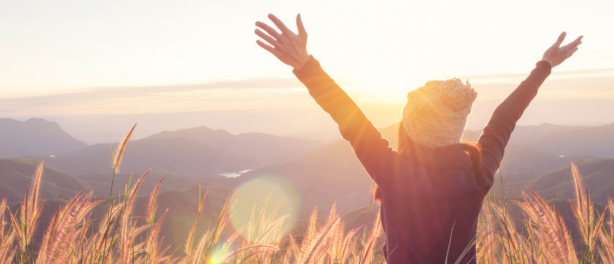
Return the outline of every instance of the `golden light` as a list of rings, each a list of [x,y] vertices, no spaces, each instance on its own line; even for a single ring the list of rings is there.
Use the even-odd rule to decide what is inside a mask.
[[[286,179],[278,175],[270,174],[264,174],[243,184],[237,190],[234,202],[230,210],[231,214],[231,222],[235,230],[240,230],[243,238],[253,242],[263,238],[266,235],[273,235],[282,236],[288,233],[293,227],[298,215],[300,206],[300,199],[295,190],[294,186]],[[275,221],[282,217],[287,217],[283,223],[276,230],[277,234],[266,233],[265,229],[271,226]]]

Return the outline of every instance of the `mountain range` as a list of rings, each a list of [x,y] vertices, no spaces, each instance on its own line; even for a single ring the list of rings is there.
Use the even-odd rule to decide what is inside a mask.
[[[180,138],[187,139],[232,155],[249,159],[254,160],[262,164],[269,164],[282,163],[300,157],[305,150],[313,149],[317,142],[287,137],[281,137],[269,134],[261,133],[245,133],[234,135],[225,130],[215,130],[202,126],[197,128],[184,129],[176,131],[165,131],[148,137],[145,139],[172,138]]]
[[[257,133],[232,134],[225,130],[202,127],[160,132],[130,143],[123,168],[127,172],[137,172],[151,169],[157,173],[169,173],[191,177],[208,176],[260,168],[299,159],[303,155],[322,146],[322,142]],[[534,174],[545,173],[562,166],[569,160],[577,160],[591,157],[614,158],[614,124],[595,127],[574,127],[543,124],[538,126],[518,126],[512,135],[502,166],[503,171],[509,173],[524,172]],[[6,118],[0,120],[0,158],[10,158],[23,157],[36,160],[45,160],[53,167],[72,174],[105,173],[109,171],[111,152],[110,145],[100,144],[89,146],[66,133],[57,123],[35,118],[23,122]],[[395,147],[398,123],[381,129],[383,136]],[[467,130],[462,139],[466,141],[476,141],[481,131]],[[351,150],[344,153],[324,154],[329,156],[351,158]],[[334,141],[328,144],[338,144]]]
[[[246,133],[234,135],[224,130],[214,130],[204,127],[198,127],[171,132],[166,131],[138,140],[132,140],[127,147],[125,157],[122,163],[122,171],[141,173],[150,169],[154,172],[163,174],[167,173],[192,177],[206,177],[258,168],[269,165],[281,163],[298,158],[303,152],[318,147],[318,142],[259,133]],[[44,156],[38,152],[16,156],[40,161],[45,160],[50,166],[75,175],[90,173],[107,173],[111,171],[112,148],[116,145],[99,144],[90,146],[83,144],[81,148],[64,151],[62,155]],[[56,138],[50,137],[47,141],[54,142]]]
[[[0,158],[9,158],[29,155],[46,156],[63,154],[83,148],[87,146],[85,143],[74,138],[63,130],[57,123],[38,118],[33,118],[26,121],[20,121],[8,118],[0,118]]]
[[[166,173],[194,177],[208,177],[227,172],[232,172],[250,169],[260,166],[257,161],[231,155],[184,138],[151,138],[131,141],[126,148],[120,171],[127,173],[133,172],[139,174],[151,169],[155,173]],[[63,155],[52,158],[31,156],[26,158],[38,160],[44,160],[52,167],[74,174],[97,173],[108,173],[112,171],[111,166],[112,156],[111,145],[98,144]]]

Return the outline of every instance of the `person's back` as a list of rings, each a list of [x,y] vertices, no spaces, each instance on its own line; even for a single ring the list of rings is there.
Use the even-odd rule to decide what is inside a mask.
[[[554,45],[548,50],[527,79],[496,109],[476,145],[461,144],[463,131],[477,93],[468,83],[464,84],[457,79],[427,82],[424,86],[410,92],[402,114],[397,151],[393,150],[350,97],[324,72],[319,63],[306,52],[307,34],[298,16],[299,35],[295,35],[275,17],[269,16],[281,31],[281,35],[263,23],[255,24],[271,35],[255,30],[271,46],[258,41],[259,45],[272,53],[283,62],[294,67],[294,74],[308,89],[311,96],[337,123],[342,136],[351,143],[357,157],[377,185],[376,196],[381,203],[381,222],[386,234],[386,244],[383,250],[388,263],[455,263],[476,263],[476,248],[475,243],[478,220],[483,200],[493,183],[494,174],[498,169],[510,136],[523,112],[537,93],[539,87],[550,73],[551,67],[558,65],[573,54],[580,43],[581,37],[567,46],[559,47],[565,37],[563,33]]]
[[[435,192],[431,194],[423,193],[418,197],[413,194],[407,192],[407,188],[400,188],[382,193],[380,198],[381,206],[382,225],[387,234],[387,245],[385,249],[385,255],[390,263],[443,263],[447,257],[456,260],[472,241],[475,236],[477,216],[480,210],[482,199],[490,184],[486,184],[482,190],[476,190],[468,192],[459,192],[457,182],[448,179],[469,179],[476,178],[471,161],[459,145],[442,149],[432,157],[410,158],[407,163],[414,164],[409,172],[396,172],[400,174],[414,174],[429,177]],[[475,254],[472,247],[468,247],[467,257]],[[445,155],[447,159],[455,162],[442,162],[441,155]],[[399,187],[411,185],[409,181],[399,183]],[[446,254],[441,254],[444,248]],[[450,250],[446,252],[449,244]]]

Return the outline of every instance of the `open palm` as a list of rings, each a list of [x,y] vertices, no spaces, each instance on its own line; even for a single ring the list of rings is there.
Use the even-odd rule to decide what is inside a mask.
[[[254,30],[256,34],[269,44],[267,44],[260,40],[257,40],[257,44],[277,57],[280,61],[293,67],[296,69],[300,68],[309,61],[310,56],[309,55],[306,48],[307,42],[307,33],[303,25],[300,14],[297,16],[296,21],[298,30],[298,34],[296,34],[286,27],[278,18],[271,14],[269,14],[269,18],[281,32],[281,33],[260,21],[256,22],[256,26],[264,30],[267,34],[266,34],[259,29]]]
[[[577,51],[580,44],[582,44],[582,40],[583,36],[579,36],[576,40],[564,46],[560,46],[564,40],[566,36],[566,32],[562,32],[555,43],[544,53],[542,61],[548,61],[551,65],[553,67],[557,66],[573,55]]]

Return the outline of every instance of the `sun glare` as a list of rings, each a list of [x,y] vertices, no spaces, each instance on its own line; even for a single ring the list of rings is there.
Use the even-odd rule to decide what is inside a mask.
[[[241,185],[237,190],[235,199],[236,203],[231,207],[231,223],[235,230],[239,230],[244,238],[252,242],[256,242],[268,235],[274,235],[276,234],[259,234],[260,228],[272,224],[272,219],[277,219],[280,217],[288,217],[282,225],[271,232],[280,232],[275,235],[285,235],[293,228],[293,224],[297,219],[300,207],[300,199],[291,183],[283,177],[272,174],[264,174]]]

